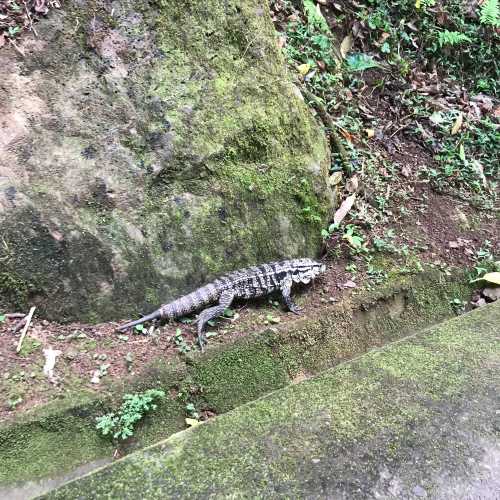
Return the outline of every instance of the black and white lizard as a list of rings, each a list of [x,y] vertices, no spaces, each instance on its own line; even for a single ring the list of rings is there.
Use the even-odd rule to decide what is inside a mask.
[[[300,310],[293,302],[290,295],[293,283],[308,283],[325,270],[325,265],[314,260],[305,258],[301,259],[285,260],[239,270],[226,275],[198,289],[193,292],[165,305],[148,315],[119,327],[118,330],[123,331],[136,325],[156,319],[173,319],[182,317],[214,302],[219,302],[216,306],[203,309],[198,317],[198,342],[202,348],[206,341],[203,329],[208,321],[222,315],[234,299],[249,299],[262,296],[279,290],[288,309],[298,315]]]
[[[286,305],[291,312],[299,314],[300,310],[290,297],[293,282],[307,284],[325,270],[325,264],[306,258],[298,259],[279,261],[239,270],[228,274],[172,302],[165,304],[150,314],[119,327],[118,331],[123,331],[136,325],[156,319],[175,319],[187,315],[211,303],[218,302],[215,306],[203,309],[199,315],[197,323],[198,335],[198,342],[201,348],[206,344],[206,338],[203,332],[206,323],[212,319],[222,315],[231,304],[234,299],[240,298],[247,299],[259,297],[269,294],[275,291],[280,291]]]

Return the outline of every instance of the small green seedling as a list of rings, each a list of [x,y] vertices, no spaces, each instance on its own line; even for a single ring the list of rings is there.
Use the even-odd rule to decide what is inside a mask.
[[[103,436],[112,436],[113,439],[118,439],[125,440],[133,435],[136,424],[149,412],[156,409],[158,405],[153,401],[165,399],[165,391],[155,389],[151,389],[141,393],[123,395],[123,402],[117,413],[109,413],[96,419],[97,422],[96,429],[101,431]]]

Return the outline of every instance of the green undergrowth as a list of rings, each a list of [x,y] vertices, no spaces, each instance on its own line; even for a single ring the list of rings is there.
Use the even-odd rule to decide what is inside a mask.
[[[275,15],[275,24],[284,43],[283,50],[291,70],[308,90],[321,100],[333,119],[337,135],[345,150],[347,159],[332,147],[331,173],[343,173],[344,178],[336,178],[335,183],[341,187],[351,175],[357,175],[361,185],[368,184],[367,192],[359,194],[356,206],[364,224],[386,224],[388,211],[394,219],[404,216],[405,196],[412,196],[405,160],[395,161],[377,146],[373,138],[385,131],[379,141],[388,142],[399,131],[430,155],[433,161],[423,157],[421,164],[412,174],[442,192],[453,194],[475,206],[490,209],[496,204],[500,160],[498,153],[500,134],[493,115],[494,103],[489,96],[496,96],[498,92],[500,50],[498,1],[494,0],[468,6],[457,0],[448,2],[388,0],[316,6],[315,14],[311,16],[310,3],[276,0],[270,3]],[[465,87],[470,105],[456,101],[461,87]],[[319,14],[323,22],[314,21]],[[404,116],[405,126],[398,122]]]
[[[98,397],[80,391],[59,401],[31,411],[8,422],[0,423],[0,484],[60,474],[82,463],[111,455],[115,445],[95,431],[96,418],[118,411],[123,394],[143,393],[149,389],[163,390],[167,397],[158,402],[156,410],[145,417],[135,429],[133,437],[120,445],[122,454],[146,446],[185,428],[185,418],[198,414],[204,418],[208,415],[220,414],[286,385],[300,373],[313,374],[359,354],[454,314],[451,298],[467,298],[470,291],[462,274],[450,276],[436,271],[420,278],[401,276],[375,290],[362,292],[341,304],[323,305],[313,318],[303,318],[285,327],[252,333],[223,345],[214,345],[204,355],[192,354],[165,362],[160,358],[149,365],[140,377],[125,379],[116,383]]]

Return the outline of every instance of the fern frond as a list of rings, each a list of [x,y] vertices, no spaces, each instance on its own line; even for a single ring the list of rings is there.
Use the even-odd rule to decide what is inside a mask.
[[[444,31],[439,32],[438,37],[438,42],[441,47],[448,45],[458,45],[465,42],[471,42],[471,40],[468,36],[462,33],[455,31],[442,30]]]
[[[482,24],[489,25],[496,27],[500,27],[500,6],[498,0],[486,0],[481,6],[480,21]]]

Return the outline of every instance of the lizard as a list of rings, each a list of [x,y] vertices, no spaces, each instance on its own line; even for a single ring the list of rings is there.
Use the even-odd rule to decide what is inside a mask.
[[[204,329],[207,322],[222,315],[235,299],[249,299],[264,296],[276,291],[280,291],[284,302],[290,311],[299,315],[301,310],[291,299],[291,288],[293,283],[299,283],[308,284],[321,273],[325,271],[326,267],[323,263],[307,258],[278,261],[251,267],[231,272],[196,290],[171,302],[164,304],[151,313],[137,320],[129,322],[121,326],[117,330],[122,332],[130,328],[148,321],[160,319],[175,319],[196,311],[216,301],[217,305],[203,309],[197,319],[198,343],[202,351],[207,342]]]

